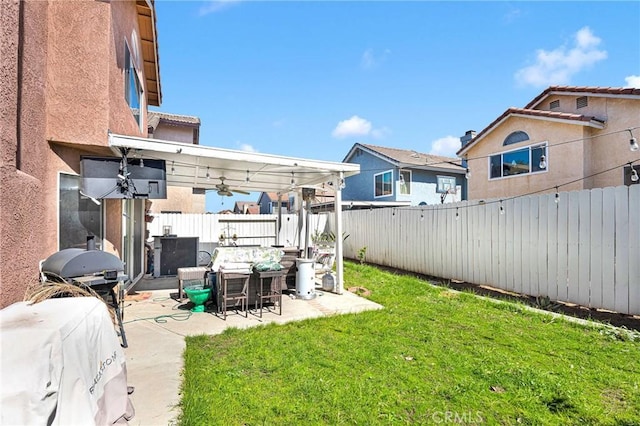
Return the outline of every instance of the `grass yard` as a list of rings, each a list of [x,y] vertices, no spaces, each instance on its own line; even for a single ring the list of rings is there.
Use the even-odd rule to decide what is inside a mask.
[[[640,425],[640,342],[632,335],[583,326],[528,311],[521,305],[486,301],[469,294],[431,286],[417,278],[392,274],[374,267],[347,262],[345,266],[345,287],[362,286],[372,291],[371,299],[385,306],[383,310],[309,320],[283,325],[270,325],[245,330],[231,329],[220,335],[187,338],[180,425],[408,424],[460,423],[464,424],[595,425]]]

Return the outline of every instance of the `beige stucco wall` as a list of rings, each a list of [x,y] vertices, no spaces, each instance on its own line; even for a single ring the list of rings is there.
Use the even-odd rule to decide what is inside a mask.
[[[206,206],[204,194],[192,194],[192,188],[175,187],[169,186],[167,189],[167,199],[154,199],[150,211],[152,213],[159,213],[163,211],[178,211],[184,213],[205,213]],[[180,125],[175,125],[160,121],[153,134],[153,138],[192,144],[194,141],[194,134],[195,128],[188,124]],[[167,173],[170,173],[171,164],[167,163]]]
[[[137,30],[135,2],[103,2],[87,0],[83,1],[0,1],[0,55],[2,62],[0,81],[0,139],[2,158],[0,171],[0,308],[22,299],[26,284],[36,281],[38,276],[38,262],[58,250],[58,179],[61,172],[79,174],[80,154],[114,155],[108,148],[108,131],[146,137],[146,122],[138,126],[124,98],[124,39],[131,41],[133,30]],[[105,204],[105,249],[117,253],[121,250],[121,200],[106,200]],[[20,7],[24,7],[22,25],[20,21]]]
[[[170,211],[186,213],[205,213],[205,194],[192,194],[192,188],[177,187],[173,186],[167,186],[167,199],[156,199],[152,200],[152,205],[149,211],[152,213],[160,213],[163,211]]]
[[[468,182],[468,199],[505,198],[539,191],[548,192],[555,192],[555,186],[559,186],[559,191],[568,191],[623,185],[623,167],[616,167],[632,161],[640,161],[640,153],[629,151],[629,137],[628,128],[640,126],[640,100],[590,97],[588,107],[575,109],[575,97],[554,97],[544,102],[536,109],[545,109],[551,100],[560,98],[561,106],[567,106],[566,112],[585,114],[607,121],[604,130],[583,125],[528,117],[509,117],[467,152],[468,164],[472,174]],[[548,166],[546,172],[512,176],[499,179],[489,179],[489,156],[544,142],[548,142],[547,157]],[[516,144],[503,146],[504,139],[511,133],[518,130],[526,132],[531,140]],[[591,178],[582,179],[594,174],[598,175]],[[614,169],[605,173],[600,173],[611,168]]]
[[[535,144],[546,142],[550,145],[562,141],[583,138],[583,126],[568,126],[554,122],[511,117],[492,132],[482,141],[468,151],[468,166],[472,175],[468,182],[468,199],[505,198],[541,190],[547,188],[551,188],[562,183],[575,180],[582,176],[583,168],[582,160],[583,154],[582,144],[566,144],[549,148],[547,158],[548,166],[545,172],[512,176],[499,179],[489,179],[489,156],[503,152],[517,149]],[[521,143],[503,146],[504,139],[515,130],[521,130],[529,134],[530,140]],[[565,191],[582,189],[582,182],[578,182],[565,186],[561,190]]]
[[[168,124],[161,122],[155,129],[153,134],[153,138],[158,139],[180,142],[188,143],[192,144],[194,141],[194,128],[186,126],[181,126]]]

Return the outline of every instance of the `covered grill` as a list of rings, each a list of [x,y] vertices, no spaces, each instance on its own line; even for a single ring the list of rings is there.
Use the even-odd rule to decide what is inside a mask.
[[[95,249],[93,237],[87,237],[87,249],[74,248],[64,249],[53,254],[41,263],[41,273],[45,281],[64,281],[82,287],[89,288],[98,294],[115,310],[122,340],[122,346],[126,348],[127,343],[122,321],[123,312],[119,305],[123,300],[123,286],[119,288],[119,295],[114,290],[119,283],[128,281],[128,277],[124,272],[124,264],[116,255]]]

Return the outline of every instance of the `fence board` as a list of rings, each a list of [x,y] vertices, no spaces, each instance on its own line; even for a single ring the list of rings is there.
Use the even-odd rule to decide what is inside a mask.
[[[602,266],[602,308],[610,310],[615,310],[615,273],[614,269],[615,261],[614,257],[615,243],[615,202],[614,192],[611,187],[603,189],[602,212],[602,257],[603,261]]]
[[[521,275],[521,283],[519,293],[527,294],[531,294],[530,269],[530,261],[533,260],[533,255],[536,253],[531,250],[531,239],[530,235],[531,221],[531,208],[530,197],[526,197],[517,200],[521,210],[520,213],[521,227],[520,250],[519,248],[520,258],[519,260],[520,264],[519,268]]]
[[[529,236],[530,240],[528,246],[530,247],[529,262],[530,266],[529,277],[529,291],[527,294],[534,296],[539,296],[539,256],[541,255],[539,247],[540,243],[538,238],[539,232],[540,217],[539,210],[540,197],[532,197],[530,201],[530,212],[529,219],[530,223]]]
[[[579,287],[580,283],[579,278],[579,221],[580,217],[579,192],[571,192],[569,195],[569,202],[567,227],[568,231],[567,236],[567,260],[568,264],[567,279],[567,300],[578,300],[579,296]]]
[[[615,251],[616,255],[615,268],[615,311],[620,312],[628,312],[629,304],[629,224],[628,186],[615,187],[615,222],[616,230]]]
[[[549,203],[553,203],[549,195],[542,195],[539,200],[538,211],[539,217],[537,239],[537,252],[538,252],[536,269],[537,273],[536,285],[537,293],[533,296],[548,296],[547,286],[548,276],[548,244],[547,240],[548,224],[548,213],[547,206]]]
[[[602,262],[599,260],[602,259],[602,226],[603,228],[602,214],[603,202],[602,189],[594,189],[591,191],[590,204],[590,253],[590,257],[593,261],[590,264],[590,298],[589,307],[598,307],[602,306],[603,291],[602,286]]]
[[[558,206],[557,239],[558,243],[557,260],[557,296],[558,300],[567,300],[568,291],[567,293],[568,269],[569,264],[568,257],[568,213],[571,201],[570,193],[567,193],[565,198],[559,201]]]
[[[590,203],[591,195],[590,191],[582,191],[578,193],[579,213],[579,219],[578,230],[579,236],[578,249],[579,253],[578,264],[578,280],[577,285],[578,293],[576,302],[582,306],[590,306],[590,267],[591,263],[590,250],[591,240],[590,242],[591,232],[591,207]]]

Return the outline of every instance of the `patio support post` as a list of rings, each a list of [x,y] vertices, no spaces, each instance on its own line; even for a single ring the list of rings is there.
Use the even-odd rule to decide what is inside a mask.
[[[279,191],[277,194],[278,199],[277,204],[276,230],[275,241],[275,245],[280,245],[280,235],[282,223],[282,195]]]
[[[344,181],[344,173],[339,171],[337,182],[333,185],[336,190],[335,195],[334,205],[336,229],[335,247],[336,253],[336,294],[342,294],[344,285],[343,272],[343,240],[342,236],[343,232],[342,227],[342,184]]]
[[[303,245],[303,240],[302,236],[304,221],[304,211],[302,203],[297,193],[295,199],[296,203],[296,207],[298,210],[298,248],[304,248],[301,258],[306,258],[307,247]]]

